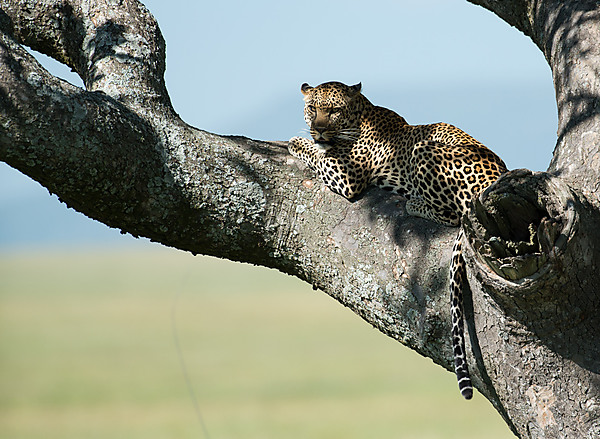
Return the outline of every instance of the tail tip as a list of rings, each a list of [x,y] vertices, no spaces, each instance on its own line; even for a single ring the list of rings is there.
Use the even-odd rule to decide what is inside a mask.
[[[472,399],[473,395],[473,391],[472,387],[468,386],[469,387],[465,387],[460,390],[461,391],[461,395],[467,400],[468,400]]]

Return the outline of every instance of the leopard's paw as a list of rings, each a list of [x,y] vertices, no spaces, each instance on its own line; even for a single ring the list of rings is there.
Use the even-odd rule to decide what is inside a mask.
[[[304,143],[308,140],[301,137],[296,136],[292,138],[291,138],[288,143],[288,151],[293,155],[297,157],[299,156],[299,154],[303,148]]]

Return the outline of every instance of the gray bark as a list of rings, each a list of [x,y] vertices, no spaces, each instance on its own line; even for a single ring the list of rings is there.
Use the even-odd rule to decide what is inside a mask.
[[[112,1],[56,0],[0,0],[0,159],[44,185],[68,205],[109,226],[183,250],[271,267],[298,277],[329,294],[384,333],[451,370],[450,323],[447,283],[450,249],[456,230],[406,216],[402,201],[374,188],[352,204],[328,191],[304,166],[291,158],[284,144],[210,134],[185,124],[172,109],[164,82],[165,44],[151,13],[135,0]],[[553,71],[559,112],[558,140],[548,174],[520,170],[507,174],[481,196],[465,222],[471,289],[466,306],[470,334],[469,361],[476,387],[493,403],[515,434],[521,437],[600,437],[600,345],[598,336],[600,257],[598,223],[600,199],[600,7],[597,1],[481,1],[476,1],[531,37],[544,53]],[[84,91],[50,75],[21,47],[21,43],[69,65],[84,79]]]

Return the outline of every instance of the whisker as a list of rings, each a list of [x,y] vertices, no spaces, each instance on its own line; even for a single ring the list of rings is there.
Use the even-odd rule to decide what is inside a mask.
[[[342,140],[354,141],[358,140],[360,131],[358,129],[354,129],[350,128],[351,129],[342,129],[340,130],[336,133],[336,137]]]

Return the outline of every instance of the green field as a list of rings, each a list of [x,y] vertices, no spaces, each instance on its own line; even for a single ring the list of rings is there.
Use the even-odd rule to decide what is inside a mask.
[[[514,437],[490,405],[479,393],[470,403],[461,399],[453,375],[376,331],[338,303],[297,280],[274,271],[201,257],[156,247],[146,251],[128,250],[105,252],[6,254],[0,257],[0,438],[130,438],[206,438],[190,395],[190,386],[211,439],[318,438],[509,438]],[[179,352],[189,373],[191,386],[187,385]]]

